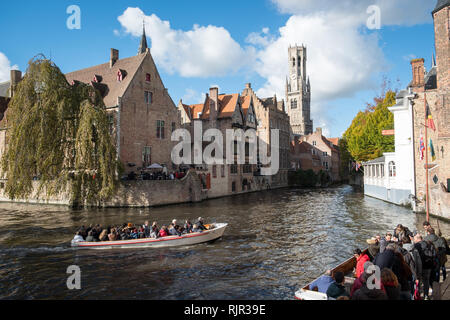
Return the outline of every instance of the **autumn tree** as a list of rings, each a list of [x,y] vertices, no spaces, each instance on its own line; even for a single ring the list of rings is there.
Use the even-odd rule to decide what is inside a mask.
[[[354,119],[351,125],[347,130],[344,135],[347,150],[353,159],[359,162],[368,161],[382,156],[386,152],[394,152],[394,136],[383,136],[381,131],[395,128],[393,115],[387,108],[395,105],[396,99],[396,93],[390,90],[385,93],[384,97],[375,99],[375,103],[367,107],[365,111],[360,111]]]

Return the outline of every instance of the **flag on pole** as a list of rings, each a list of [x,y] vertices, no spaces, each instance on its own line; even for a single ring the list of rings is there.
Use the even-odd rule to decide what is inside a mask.
[[[436,159],[436,156],[432,140],[431,139],[430,137],[430,149],[432,160],[433,161],[437,160]]]
[[[424,139],[423,135],[421,135],[420,140],[420,145],[419,149],[420,159],[423,160],[424,160],[424,153],[426,149],[424,141]]]
[[[427,126],[434,131],[436,131],[436,128],[433,119],[428,103],[427,102],[426,112]]]

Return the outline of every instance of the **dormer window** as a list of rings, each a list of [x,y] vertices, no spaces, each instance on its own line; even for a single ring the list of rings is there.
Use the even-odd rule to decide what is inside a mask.
[[[92,81],[92,82],[97,83],[101,83],[102,79],[102,77],[98,75],[94,75],[94,77]]]
[[[151,74],[147,73],[146,76],[145,81],[147,82],[151,82]]]

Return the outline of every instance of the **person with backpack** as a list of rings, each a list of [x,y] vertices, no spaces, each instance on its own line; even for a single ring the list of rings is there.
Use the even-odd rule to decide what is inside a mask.
[[[418,251],[422,261],[422,272],[423,290],[424,298],[429,300],[429,290],[432,283],[432,273],[436,266],[435,265],[437,255],[434,246],[431,242],[424,241],[422,235],[418,234],[414,237],[415,247]]]
[[[427,231],[427,235],[424,240],[432,243],[434,246],[436,250],[437,254],[437,265],[433,271],[432,275],[434,275],[433,280],[439,282],[440,278],[440,272],[443,265],[445,269],[446,257],[446,242],[444,238],[440,237],[435,234],[435,230],[433,228],[429,228]]]
[[[441,231],[439,229],[438,233],[438,237],[440,237],[443,244],[445,248],[446,249],[442,250],[442,260],[440,261],[441,263],[441,270],[443,275],[443,279],[445,282],[446,278],[446,271],[447,255],[449,255],[450,253],[450,248],[447,242],[447,241],[442,235]]]

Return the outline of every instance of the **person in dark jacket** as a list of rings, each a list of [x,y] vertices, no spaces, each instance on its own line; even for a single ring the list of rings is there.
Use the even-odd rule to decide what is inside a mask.
[[[431,281],[431,274],[433,267],[434,269],[433,262],[433,258],[427,253],[430,253],[434,247],[430,242],[430,244],[425,241],[423,241],[423,237],[418,233],[414,238],[415,247],[418,251],[422,262],[422,273],[421,277],[422,281],[421,286],[421,293],[423,293],[425,299],[429,299],[429,289],[431,284],[430,279]]]
[[[446,271],[447,255],[449,255],[450,253],[450,249],[446,239],[443,237],[441,232],[439,229],[438,233],[438,237],[440,237],[444,245],[444,249],[442,253],[441,260],[441,270],[443,275],[443,279],[445,282],[446,278]]]
[[[186,220],[184,226],[184,227],[183,233],[190,234],[188,233],[192,233],[193,226],[191,222],[188,220]]]
[[[356,290],[352,296],[352,300],[387,300],[388,298],[385,292],[380,288],[381,289],[373,288],[369,288],[367,282],[368,278],[371,277],[367,274],[365,273],[363,274],[364,280],[363,286],[360,289]]]
[[[384,268],[381,272],[381,280],[388,298],[388,300],[400,300],[400,295],[401,289],[396,276],[390,269],[386,268]]]
[[[380,249],[379,253],[381,254],[382,253],[385,251],[387,246],[391,243],[393,243],[392,238],[392,234],[389,233],[388,232],[384,238],[380,240]]]
[[[344,286],[345,278],[344,274],[341,272],[335,272],[333,275],[334,282],[330,284],[328,288],[326,293],[329,298],[337,299],[341,296],[349,296]]]
[[[378,266],[381,270],[385,268],[390,268],[391,270],[396,260],[394,251],[395,247],[392,243],[388,245],[387,245],[386,249],[382,252],[380,250],[380,254],[378,254],[374,261],[374,264]]]
[[[432,270],[432,282],[435,281],[439,282],[440,278],[440,271],[443,265],[445,269],[446,255],[446,246],[445,242],[442,237],[438,237],[435,233],[434,229],[430,227],[427,231],[427,235],[424,239],[424,240],[432,243],[436,249],[437,257],[438,262],[435,264],[437,264]]]

